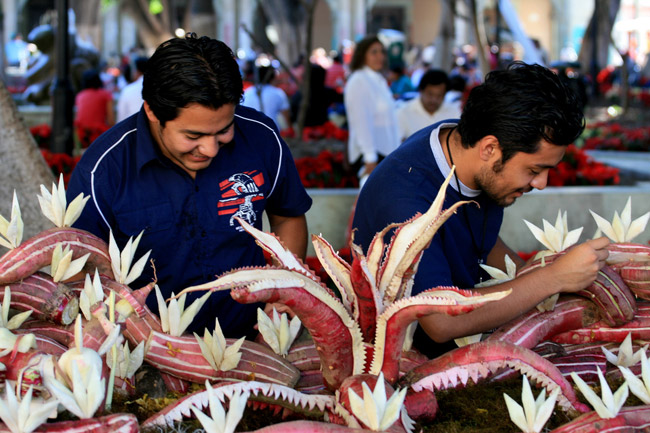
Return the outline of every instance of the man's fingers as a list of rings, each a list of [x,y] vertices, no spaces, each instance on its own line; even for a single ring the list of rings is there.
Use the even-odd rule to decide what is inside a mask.
[[[607,259],[609,255],[609,251],[605,249],[600,249],[595,251],[599,261],[603,262]]]
[[[587,241],[587,243],[595,249],[599,250],[605,248],[610,244],[610,240],[607,237],[603,236],[598,238]]]

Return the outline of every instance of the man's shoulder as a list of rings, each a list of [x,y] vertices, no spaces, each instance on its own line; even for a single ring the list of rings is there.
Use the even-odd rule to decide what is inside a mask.
[[[251,85],[251,86],[245,89],[243,93],[243,96],[244,98],[252,94],[256,94],[257,92],[257,86],[255,85]]]
[[[282,89],[278,87],[272,86],[270,86],[270,90],[271,88],[273,92],[276,97],[283,100],[288,100],[288,97],[285,91]]]
[[[367,81],[368,77],[366,74],[364,69],[360,69],[351,73],[347,80],[343,90],[348,90],[353,89],[357,86],[362,85]]]
[[[459,105],[455,103],[451,102],[444,102],[440,107],[436,113],[437,116],[439,114],[438,118],[443,120],[446,119],[455,119],[460,118],[462,111]]]
[[[419,102],[419,96],[416,97],[411,99],[407,101],[406,101],[398,107],[397,111],[403,113],[410,113],[416,111],[417,111],[418,106]]]
[[[266,115],[262,112],[250,107],[239,104],[235,110],[235,124],[239,127],[241,132],[246,133],[260,133],[269,134],[274,133],[274,122]]]
[[[132,116],[117,124],[101,135],[85,150],[80,162],[82,165],[95,164],[101,161],[112,159],[121,155],[133,147],[129,144],[136,142],[138,134],[136,120],[137,116]]]
[[[141,81],[137,80],[131,83],[130,83],[124,87],[120,93],[120,99],[124,96],[129,96],[141,93],[142,89],[143,86]]]

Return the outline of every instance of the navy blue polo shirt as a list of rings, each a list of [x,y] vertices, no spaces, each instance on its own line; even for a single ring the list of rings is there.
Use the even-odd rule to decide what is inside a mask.
[[[445,179],[438,167],[431,148],[431,133],[439,124],[435,124],[416,132],[377,166],[361,190],[356,206],[353,226],[356,230],[354,240],[365,252],[375,234],[390,224],[406,221],[419,212],[424,213],[429,209]],[[483,193],[471,199],[479,204],[464,204],[445,222],[434,236],[430,245],[424,252],[416,274],[412,294],[416,294],[432,287],[453,285],[464,289],[472,289],[480,277],[489,278],[478,265],[479,256],[485,261],[488,254],[495,245],[503,218],[503,209]],[[415,346],[429,357],[444,351],[424,334],[419,327],[415,339]],[[465,200],[450,184],[446,191],[443,209],[448,209],[455,202]]]
[[[163,155],[152,139],[144,109],[119,123],[101,136],[86,150],[71,177],[67,191],[68,201],[82,192],[91,197],[75,227],[89,231],[108,241],[110,228],[121,249],[130,238],[145,230],[134,259],[151,250],[159,287],[165,298],[190,286],[211,281],[224,272],[240,267],[265,264],[262,250],[234,219],[237,215],[261,230],[264,210],[273,215],[293,217],[305,214],[312,202],[301,183],[291,154],[272,121],[260,112],[240,105],[235,110],[234,141],[221,149],[208,167],[197,172],[195,179]],[[217,292],[210,297],[188,330],[203,334],[203,328],[213,329],[216,315],[227,337],[251,336],[256,319],[256,309],[260,304],[244,305],[233,301],[228,292]],[[141,277],[130,285],[134,288],[142,287],[154,279],[154,270],[148,265]],[[154,312],[158,311],[155,296],[151,295],[146,302]],[[186,306],[203,292],[188,295]]]

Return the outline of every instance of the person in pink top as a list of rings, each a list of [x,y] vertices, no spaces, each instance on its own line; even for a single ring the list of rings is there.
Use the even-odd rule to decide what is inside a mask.
[[[115,115],[113,105],[113,98],[111,93],[103,88],[102,82],[98,72],[93,69],[84,72],[82,79],[82,90],[76,95],[75,104],[76,111],[74,124],[82,148],[86,148],[100,135],[115,123]]]
[[[342,94],[345,83],[346,74],[346,70],[343,61],[342,56],[339,52],[332,60],[332,64],[327,68],[326,73],[325,82],[325,86],[335,89]]]

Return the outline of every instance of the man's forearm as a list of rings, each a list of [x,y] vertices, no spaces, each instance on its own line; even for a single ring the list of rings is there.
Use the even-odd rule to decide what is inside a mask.
[[[540,302],[555,293],[562,291],[561,283],[552,280],[550,269],[539,269],[525,274],[520,277],[502,284],[480,289],[482,293],[500,291],[512,289],[512,293],[501,300],[490,302],[469,313],[454,317],[442,314],[433,314],[420,319],[420,324],[428,335],[436,342],[444,342],[456,338],[489,331],[517,317],[533,308]]]
[[[307,244],[307,235],[308,235],[306,219],[304,215],[296,217],[285,217],[269,214],[268,216],[271,230],[283,243],[285,247],[289,249],[293,253],[300,258],[304,260],[306,256]]]
[[[517,266],[518,269],[526,263],[521,259],[518,254],[504,243],[499,236],[495,245],[488,255],[487,260],[487,264],[494,267],[498,268],[505,272],[506,271],[505,264],[505,255],[509,256]]]

